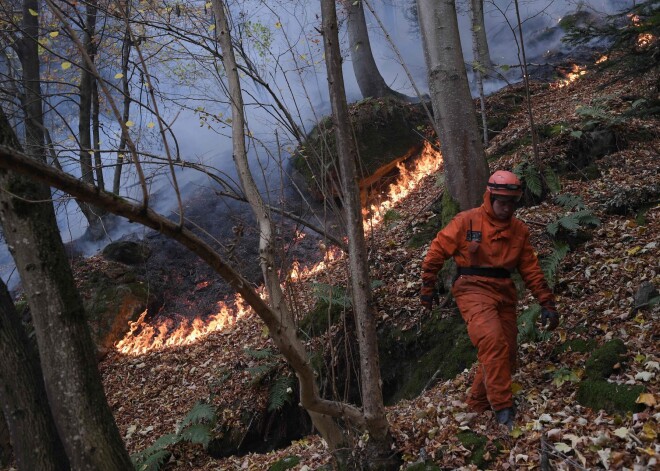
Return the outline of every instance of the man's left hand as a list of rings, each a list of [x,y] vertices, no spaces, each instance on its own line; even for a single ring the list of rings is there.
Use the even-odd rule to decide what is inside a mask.
[[[556,311],[546,308],[542,308],[541,313],[541,322],[542,326],[546,326],[547,322],[547,330],[550,331],[554,330],[558,326],[559,322],[559,315]]]

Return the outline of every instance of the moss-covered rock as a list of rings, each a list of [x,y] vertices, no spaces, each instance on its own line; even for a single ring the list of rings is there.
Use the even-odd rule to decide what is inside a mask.
[[[599,348],[593,351],[585,366],[585,378],[593,380],[603,380],[609,377],[614,371],[616,365],[624,361],[624,356],[627,350],[625,345],[620,338],[609,341]]]
[[[642,410],[644,406],[636,403],[637,398],[645,390],[643,386],[632,386],[620,384],[610,383],[602,379],[589,379],[581,382],[578,389],[577,399],[580,404],[595,410],[604,410],[609,413],[616,413],[637,412]]]
[[[476,361],[476,351],[470,341],[462,318],[457,315],[442,319],[438,313],[434,313],[420,328],[403,331],[396,329],[379,333],[379,346],[384,399],[390,405],[401,399],[415,398],[420,393],[433,377],[439,380],[452,378]]]
[[[395,168],[397,163],[420,150],[424,140],[423,134],[418,131],[428,126],[428,118],[421,104],[405,103],[389,98],[363,100],[350,106],[351,125],[355,135],[359,161],[358,168],[362,173],[361,188],[369,186]],[[338,168],[336,160],[336,145],[332,117],[323,120],[311,131],[302,147],[297,150],[291,161],[294,168],[302,178],[303,182],[317,199],[322,199],[330,195],[338,195]]]
[[[553,351],[553,355],[554,355],[566,352],[570,352],[587,353],[593,351],[596,346],[596,341],[592,339],[586,340],[580,338],[567,340],[556,346]]]
[[[104,356],[129,331],[130,323],[136,321],[143,312],[149,308],[154,312],[158,309],[162,301],[161,294],[155,284],[149,282],[141,272],[127,265],[115,262],[106,261],[93,265],[89,265],[79,277],[78,287],[81,294],[91,333],[100,357]]]
[[[469,462],[475,465],[480,469],[485,469],[490,461],[490,459],[486,453],[489,452],[489,439],[485,436],[469,431],[460,431],[457,436],[462,445],[467,449],[471,451]],[[495,440],[492,444],[493,451],[498,451],[502,449],[502,444]]]

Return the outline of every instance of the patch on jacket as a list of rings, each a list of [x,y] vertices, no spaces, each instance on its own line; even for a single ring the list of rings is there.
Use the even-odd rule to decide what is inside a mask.
[[[476,231],[468,230],[467,232],[467,236],[466,240],[468,241],[481,242],[482,238],[482,232],[480,231]]]

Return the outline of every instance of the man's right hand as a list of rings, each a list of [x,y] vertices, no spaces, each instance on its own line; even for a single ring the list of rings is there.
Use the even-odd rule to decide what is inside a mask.
[[[420,298],[420,302],[425,309],[432,310],[433,304],[439,304],[439,296],[437,290],[434,286],[422,286]]]

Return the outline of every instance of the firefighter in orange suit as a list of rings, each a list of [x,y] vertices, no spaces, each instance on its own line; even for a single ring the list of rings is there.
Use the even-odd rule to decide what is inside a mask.
[[[467,399],[468,406],[477,413],[493,408],[498,422],[512,428],[515,414],[511,388],[511,374],[515,370],[517,353],[516,288],[511,278],[511,271],[516,270],[542,306],[541,321],[551,331],[558,325],[559,317],[555,307],[555,299],[545,280],[536,255],[529,241],[529,231],[523,222],[513,217],[515,206],[522,196],[521,182],[512,172],[497,171],[489,178],[482,206],[458,214],[434,239],[422,264],[422,277],[421,304],[429,310],[437,298],[436,284],[438,272],[449,257],[455,257],[458,273],[451,292],[466,323],[469,336],[478,351],[478,369]]]

